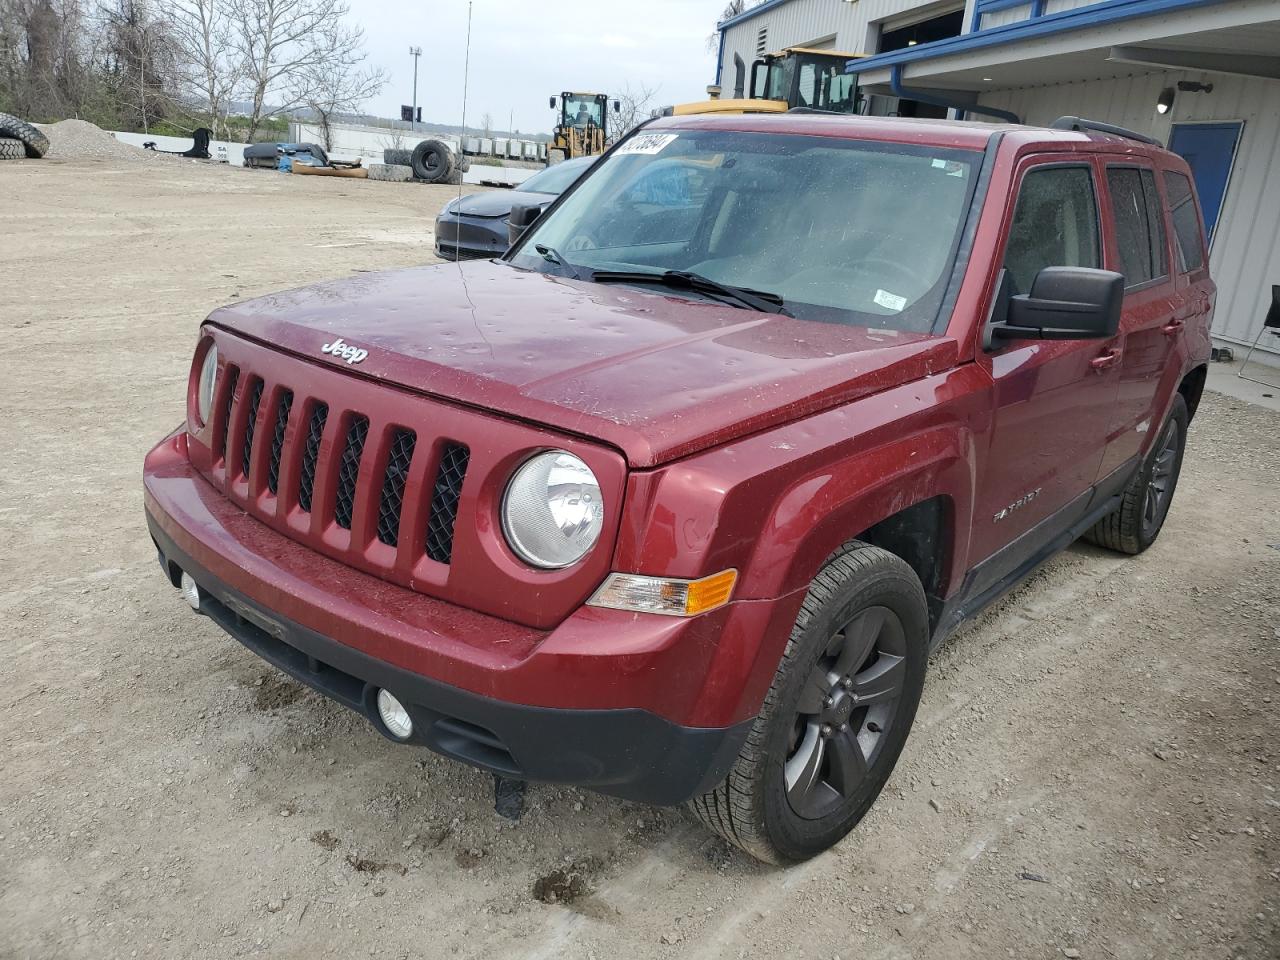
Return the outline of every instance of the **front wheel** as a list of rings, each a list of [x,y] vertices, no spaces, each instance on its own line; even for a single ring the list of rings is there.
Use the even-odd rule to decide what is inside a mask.
[[[713,831],[758,859],[782,865],[810,858],[838,842],[862,819],[884,786],[906,742],[923,688],[929,634],[927,604],[919,579],[902,559],[879,548],[852,540],[822,569],[811,585],[765,702],[729,775],[716,789],[690,802],[695,813]]]

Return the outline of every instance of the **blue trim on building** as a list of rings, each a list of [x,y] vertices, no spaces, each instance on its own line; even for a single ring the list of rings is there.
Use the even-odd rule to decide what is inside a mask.
[[[726,40],[726,35],[722,29],[719,36],[719,42],[715,84],[719,87],[722,83],[722,72]]]
[[[975,103],[964,103],[924,91],[915,90],[905,87],[902,83],[903,64],[895,64],[891,69],[891,91],[894,96],[936,106],[960,111],[962,120],[965,111],[995,117],[1011,124],[1021,124],[1021,118],[1012,112]]]
[[[945,56],[966,53],[995,46],[1054,35],[1088,27],[1107,25],[1141,17],[1215,5],[1223,0],[1102,0],[1091,5],[1031,18],[946,39],[850,61],[846,65],[846,73],[856,73]]]
[[[790,0],[765,0],[765,2],[747,10],[737,16],[721,22],[717,25],[717,29],[721,32],[721,36],[727,28],[748,20],[760,14],[785,3]]]

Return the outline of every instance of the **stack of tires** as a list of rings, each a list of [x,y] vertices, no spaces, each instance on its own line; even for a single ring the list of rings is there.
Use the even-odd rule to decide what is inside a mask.
[[[403,182],[414,180],[433,184],[460,183],[462,173],[469,168],[468,158],[455,154],[447,144],[439,140],[429,139],[421,142],[413,149],[384,149],[384,164],[372,164],[369,169],[369,179]]]
[[[0,112],[0,161],[28,158],[36,159],[44,157],[49,149],[49,142],[45,135],[31,125],[15,116]]]

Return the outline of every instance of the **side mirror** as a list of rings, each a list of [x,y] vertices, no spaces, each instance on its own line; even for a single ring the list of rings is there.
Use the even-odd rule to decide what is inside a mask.
[[[542,212],[542,206],[538,204],[516,204],[512,208],[508,218],[508,234],[509,246],[514,245],[531,225],[538,219]]]
[[[557,98],[553,95],[549,99],[549,104],[550,108],[554,110],[556,107],[557,102]]]
[[[1107,339],[1115,335],[1119,328],[1125,281],[1122,274],[1099,269],[1076,267],[1046,267],[1037,274],[1030,294],[1010,296],[1008,292],[1008,272],[1003,272],[995,306],[986,336],[988,350],[998,341],[1025,339],[1067,340]]]
[[[620,100],[615,99],[612,103],[613,110],[615,113],[619,113],[621,108]]]

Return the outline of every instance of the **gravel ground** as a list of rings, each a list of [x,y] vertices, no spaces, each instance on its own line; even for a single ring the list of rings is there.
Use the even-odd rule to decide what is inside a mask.
[[[299,283],[430,258],[431,219],[449,194],[444,188],[296,178],[200,165],[49,161],[0,169],[0,268],[6,360],[0,390],[8,455],[0,461],[0,865],[0,957],[536,957],[1077,958],[1263,960],[1280,957],[1280,661],[1280,415],[1209,394],[1193,427],[1182,484],[1161,541],[1143,557],[1127,559],[1077,544],[935,655],[914,734],[887,791],[862,826],[835,850],[788,872],[754,864],[709,836],[679,810],[655,810],[569,789],[533,786],[525,819],[510,825],[492,814],[490,780],[471,769],[385,742],[359,719],[287,680],[190,612],[159,574],[142,518],[139,470],[144,451],[179,421],[197,323],[214,305]]]
[[[118,163],[146,163],[158,160],[192,162],[156,151],[146,150],[119,141],[110,133],[89,122],[77,119],[67,119],[53,124],[36,126],[49,138],[50,148],[45,159],[84,161],[112,161]]]

